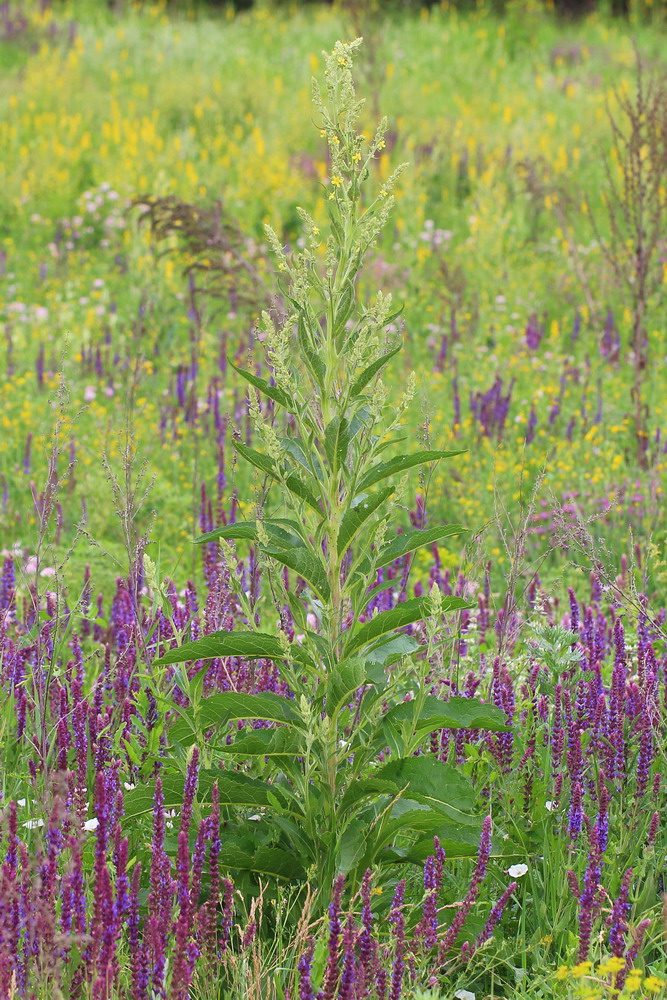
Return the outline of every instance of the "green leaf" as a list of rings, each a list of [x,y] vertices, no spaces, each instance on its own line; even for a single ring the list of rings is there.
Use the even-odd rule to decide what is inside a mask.
[[[355,868],[364,856],[366,850],[368,838],[368,823],[361,819],[354,819],[344,831],[339,841],[339,860],[338,869],[339,873],[347,874]]]
[[[309,369],[315,380],[322,389],[324,384],[325,368],[320,356],[310,343],[305,321],[302,312],[300,312],[297,325],[297,333],[300,346]]]
[[[257,529],[256,522],[241,521],[214,529],[195,539],[196,544],[206,543],[218,539],[244,539],[257,541]],[[287,530],[274,522],[267,520],[263,522],[267,533],[272,543],[276,545],[289,546],[303,545],[301,538],[294,533]]]
[[[357,627],[350,637],[345,651],[347,655],[368,644],[394,630],[421,620],[426,617],[430,616],[430,597],[415,598],[401,603],[394,608],[376,615],[369,621]],[[444,612],[473,607],[470,603],[456,597],[442,597],[442,611]]]
[[[284,727],[273,729],[263,729],[247,731],[238,734],[231,745],[224,744],[216,746],[216,752],[239,757],[268,757],[285,756],[290,757],[304,754],[304,744],[299,734],[293,729]]]
[[[287,594],[288,604],[295,624],[300,631],[305,632],[307,628],[306,610],[300,598],[292,591],[288,589]]]
[[[378,482],[390,476],[398,474],[411,468],[425,463],[462,454],[464,451],[438,451],[427,450],[416,452],[409,455],[399,456],[385,462],[374,465],[357,485],[357,489],[361,491]]]
[[[200,704],[200,712],[205,724],[211,725],[222,719],[227,721],[234,720],[255,719],[287,724],[300,724],[301,719],[294,706],[294,702],[287,698],[270,692],[255,694],[249,694],[227,691],[211,695]]]
[[[417,549],[431,544],[443,538],[461,534],[468,530],[457,524],[449,524],[421,530],[417,529],[399,534],[386,546],[380,552],[375,561],[376,568],[384,567],[399,558]]]
[[[287,437],[282,437],[278,439],[285,449],[304,469],[309,474],[313,473],[312,465],[319,480],[323,480],[324,474],[321,462],[314,448],[307,454],[303,445],[298,439]]]
[[[294,412],[295,406],[293,399],[284,391],[276,386],[271,386],[268,381],[242,369],[235,364],[231,359],[228,359],[229,364],[239,375],[265,395],[273,400],[290,412]]]
[[[405,863],[422,866],[427,857],[433,854],[433,837],[438,837],[448,859],[475,857],[479,849],[480,825],[465,827],[445,820],[439,815],[439,823],[434,822],[428,826],[428,833],[426,837],[422,837],[408,847],[399,847],[395,844],[385,847],[377,856],[377,861],[385,866],[400,863]],[[403,821],[391,819],[383,831],[385,843],[399,836]]]
[[[170,650],[161,657],[153,662],[154,666],[231,656],[238,656],[248,659],[285,659],[284,649],[276,637],[265,633],[245,631],[216,631],[195,641],[186,643],[175,649]]]
[[[355,299],[355,289],[353,281],[347,282],[342,294],[335,314],[333,332],[335,337],[343,330],[354,309]]]
[[[269,692],[255,695],[232,692],[220,692],[205,699],[195,708],[191,707],[180,710],[180,717],[173,722],[169,730],[169,737],[174,742],[189,747],[194,741],[197,730],[203,732],[214,727],[221,730],[231,721],[238,720],[255,719],[280,723],[292,726],[300,726],[301,719],[290,700]]]
[[[359,394],[372,379],[403,347],[399,346],[376,360],[361,373],[354,382],[349,394],[353,397]]]
[[[221,804],[254,807],[263,807],[269,804],[268,795],[272,787],[266,783],[239,772],[216,770],[200,771],[197,797],[199,801],[209,800],[213,783],[217,780]],[[145,783],[125,793],[124,806],[124,815],[128,820],[151,812],[154,804],[154,787]],[[184,775],[164,775],[163,780],[163,793],[165,809],[175,809],[180,811],[182,807],[185,781]]]
[[[274,481],[280,481],[280,477],[275,474],[275,461],[266,455],[259,452],[234,439],[233,444],[235,448],[248,462],[256,467]],[[290,491],[308,504],[321,516],[321,511],[317,499],[310,489],[293,472],[285,475],[285,484]]]
[[[392,487],[388,487],[369,495],[355,506],[348,509],[343,516],[340,527],[337,542],[337,550],[339,555],[343,554],[362,526],[375,511],[391,496],[394,491]]]
[[[343,466],[346,458],[349,445],[349,424],[345,417],[336,416],[330,421],[325,430],[325,435],[324,446],[328,461],[333,469],[336,470]]]
[[[255,450],[249,447],[242,442],[234,439],[232,442],[234,447],[243,458],[271,478],[275,480],[275,463],[270,457]]]
[[[332,718],[340,706],[348,704],[356,693],[366,680],[366,672],[363,661],[358,659],[337,664],[329,676],[327,687],[327,715]]]
[[[255,853],[250,853],[234,843],[227,843],[223,839],[220,855],[220,862],[224,869],[251,871],[259,875],[292,880],[302,877],[304,873],[302,864],[293,851],[287,851],[276,847],[262,846]]]
[[[429,806],[461,822],[475,815],[476,797],[473,789],[469,782],[458,769],[440,761],[433,754],[393,759],[376,773],[377,780],[393,782],[397,788],[406,790],[406,797]]]
[[[506,721],[505,713],[495,705],[481,702],[476,699],[454,696],[447,701],[443,701],[434,696],[427,696],[424,700],[424,704],[416,723],[416,732],[431,732],[441,729],[477,729],[501,732],[509,731]],[[409,701],[393,707],[383,718],[383,725],[399,725],[412,719],[414,707]]]
[[[411,636],[401,633],[390,637],[388,641],[374,647],[365,654],[366,664],[389,666],[397,660],[420,649],[420,644]]]
[[[281,549],[271,546],[262,546],[262,551],[283,565],[292,569],[312,586],[323,600],[328,601],[330,596],[330,589],[325,568],[317,556],[303,545],[290,549]]]
[[[350,783],[345,791],[340,804],[340,814],[344,815],[361,803],[378,798],[382,795],[397,795],[398,789],[395,782],[391,780],[382,781],[376,777],[358,779]]]

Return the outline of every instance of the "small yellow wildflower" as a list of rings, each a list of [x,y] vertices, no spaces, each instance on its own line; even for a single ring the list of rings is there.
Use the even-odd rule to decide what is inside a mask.
[[[625,966],[625,959],[621,957],[611,956],[599,965],[597,971],[599,975],[603,975],[614,974],[622,970]]]
[[[651,975],[644,980],[643,985],[648,992],[657,993],[665,986],[665,981],[654,975]]]
[[[561,965],[558,969],[556,973],[556,980],[562,981],[568,978],[570,973],[569,967],[565,965]]]
[[[338,175],[333,175],[331,178],[331,182],[335,187],[339,187],[342,183],[342,178]]]
[[[625,985],[625,989],[629,992],[635,992],[640,989],[642,982],[640,976],[630,975],[626,981]]]
[[[592,963],[589,961],[585,961],[576,965],[572,968],[571,973],[574,978],[582,978],[590,973],[592,969]]]

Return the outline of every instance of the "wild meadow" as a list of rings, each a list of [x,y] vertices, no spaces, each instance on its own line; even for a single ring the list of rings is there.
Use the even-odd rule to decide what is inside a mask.
[[[11,0],[0,4],[0,396],[0,1000],[199,1000],[597,1000],[667,996],[667,835],[664,818],[667,738],[665,292],[667,277],[667,84],[661,11],[637,3],[623,20],[599,10],[572,22],[529,0],[492,8],[374,4],[215,6]]]

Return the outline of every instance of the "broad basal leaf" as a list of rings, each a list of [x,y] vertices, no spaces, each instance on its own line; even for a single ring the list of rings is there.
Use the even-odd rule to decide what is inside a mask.
[[[416,731],[430,732],[441,729],[478,729],[494,731],[508,731],[504,712],[494,705],[480,702],[478,699],[455,696],[445,702],[433,696],[427,696],[416,723]],[[399,725],[412,719],[414,712],[414,705],[408,701],[394,707],[384,716],[383,725]]]
[[[211,791],[214,782],[217,780],[221,804],[225,804],[252,807],[264,807],[268,805],[271,786],[264,782],[244,774],[232,771],[209,770],[200,772],[197,798],[201,801],[210,801]],[[154,787],[147,784],[138,786],[125,794],[124,803],[124,816],[129,819],[152,812],[154,802]],[[163,779],[164,806],[166,810],[178,810],[182,809],[185,779],[183,775],[166,775]]]
[[[254,853],[246,851],[237,844],[229,843],[223,838],[220,854],[220,862],[224,870],[244,870],[272,878],[297,879],[303,875],[303,866],[298,857],[292,852],[279,848],[268,846],[261,846]]]
[[[376,777],[381,781],[393,781],[398,789],[405,789],[405,797],[427,805],[461,822],[475,815],[476,797],[471,785],[458,769],[440,761],[433,754],[394,759],[378,770]]]

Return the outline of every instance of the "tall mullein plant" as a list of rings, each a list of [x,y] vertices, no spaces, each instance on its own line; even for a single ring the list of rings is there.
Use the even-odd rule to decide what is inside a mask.
[[[230,655],[279,660],[294,700],[267,693],[249,695],[227,692],[200,699],[200,685],[172,730],[174,744],[198,743],[210,760],[223,752],[229,761],[270,760],[261,770],[266,796],[254,785],[252,803],[247,802],[247,774],[237,797],[232,788],[230,802],[254,807],[265,802],[268,816],[277,820],[273,851],[297,843],[303,851],[303,871],[317,872],[323,905],[336,872],[356,870],[380,860],[395,861],[394,844],[412,828],[431,840],[434,832],[452,843],[452,830],[475,824],[475,801],[466,779],[432,755],[413,755],[429,733],[439,728],[504,728],[501,712],[470,699],[455,698],[445,703],[427,694],[424,683],[430,654],[438,640],[440,614],[469,606],[463,600],[433,592],[371,616],[363,614],[383,584],[376,584],[378,571],[421,547],[464,531],[456,524],[398,533],[399,505],[408,485],[405,471],[458,453],[428,450],[387,458],[415,391],[413,373],[398,404],[382,381],[382,369],[397,356],[401,344],[387,332],[396,316],[390,295],[379,292],[366,306],[358,301],[357,284],[363,261],[389,218],[398,171],[380,187],[375,198],[361,198],[373,160],[384,146],[385,120],[369,143],[357,130],[362,103],[355,98],[351,59],[361,40],[346,44],[339,42],[326,58],[326,94],[314,84],[314,101],[331,158],[328,198],[330,229],[325,239],[309,213],[299,211],[305,228],[305,249],[288,256],[272,229],[267,231],[283,280],[282,294],[290,312],[279,324],[266,312],[259,327],[274,381],[236,369],[250,385],[251,414],[264,448],[262,453],[236,440],[235,449],[264,476],[264,488],[254,519],[219,528],[198,541],[219,540],[227,565],[235,566],[235,541],[250,540],[258,547],[277,610],[288,604],[299,638],[292,643],[285,628],[272,635],[262,630],[234,572],[230,573],[246,616],[249,631],[219,632],[169,651],[159,662],[176,663]],[[232,743],[210,738],[211,725],[220,733],[239,719],[265,719],[281,726],[240,731]],[[401,630],[424,621],[425,646]],[[275,403],[270,416],[260,408],[262,395]],[[379,753],[391,748],[390,763],[378,764]],[[227,768],[225,781],[234,785],[234,768]]]

